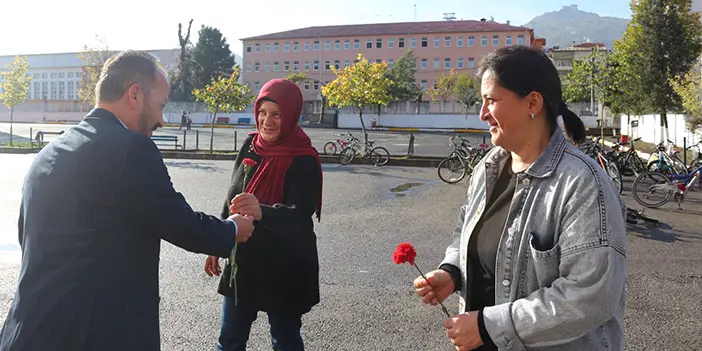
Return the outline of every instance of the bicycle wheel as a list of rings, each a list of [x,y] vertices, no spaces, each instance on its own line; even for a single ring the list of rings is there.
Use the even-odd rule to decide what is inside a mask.
[[[376,147],[372,149],[370,154],[371,160],[374,164],[374,165],[379,166],[385,165],[389,160],[390,156],[388,150],[383,147]]]
[[[642,206],[650,208],[657,208],[667,203],[673,195],[674,188],[668,177],[664,173],[647,171],[640,174],[634,181],[632,187],[632,193],[635,200]],[[653,196],[660,196],[657,199]]]
[[[347,147],[342,150],[339,154],[339,160],[340,164],[345,165],[347,165],[351,163],[355,156],[355,151],[353,148]]]
[[[323,150],[324,154],[328,154],[332,155],[336,154],[337,150],[337,148],[336,143],[330,141],[325,144]]]
[[[629,164],[634,173],[638,176],[640,173],[645,171],[645,167],[643,162],[640,157],[636,154],[632,154],[629,159]]]
[[[621,174],[619,168],[616,163],[612,161],[608,161],[606,167],[606,171],[607,173],[614,183],[617,190],[620,195],[622,192],[622,181]]]
[[[440,179],[445,182],[449,184],[454,184],[459,182],[465,177],[467,173],[467,169],[466,165],[459,156],[454,155],[447,158],[443,160],[439,163],[437,172]],[[444,172],[441,171],[446,171],[446,175]]]

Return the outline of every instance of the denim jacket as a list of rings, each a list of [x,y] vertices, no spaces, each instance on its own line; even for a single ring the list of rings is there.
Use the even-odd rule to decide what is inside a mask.
[[[495,274],[495,305],[483,309],[485,328],[499,350],[566,350],[573,351],[624,350],[623,323],[625,305],[626,253],[626,208],[613,183],[601,167],[567,141],[561,129],[557,128],[543,153],[526,171],[519,174],[516,188],[498,247]],[[461,270],[460,313],[472,311],[467,305],[470,283],[467,253],[469,239],[484,209],[501,171],[507,163],[510,152],[495,146],[476,167],[469,185],[467,202],[461,209],[452,244],[448,247],[443,264],[452,264]]]

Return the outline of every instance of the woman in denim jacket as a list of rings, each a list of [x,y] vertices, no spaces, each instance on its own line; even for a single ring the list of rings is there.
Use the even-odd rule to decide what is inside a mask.
[[[461,208],[453,240],[439,269],[415,280],[416,291],[425,303],[438,304],[456,290],[460,295],[460,314],[443,322],[447,335],[457,350],[623,350],[623,320],[625,305],[626,260],[625,253],[625,208],[611,180],[597,164],[572,145],[585,139],[583,122],[562,102],[562,89],[558,73],[550,60],[543,52],[524,46],[500,48],[482,60],[478,74],[483,102],[480,118],[488,123],[494,149],[478,164],[470,181],[467,201]],[[566,136],[558,123],[558,116],[562,116]]]

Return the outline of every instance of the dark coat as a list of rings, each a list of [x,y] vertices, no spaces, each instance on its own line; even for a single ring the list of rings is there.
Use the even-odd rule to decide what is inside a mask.
[[[254,233],[246,243],[240,243],[237,248],[236,259],[238,270],[236,277],[236,297],[239,304],[248,308],[263,311],[306,313],[319,302],[319,266],[315,234],[313,228],[313,217],[316,210],[320,192],[320,165],[314,156],[298,156],[293,161],[285,176],[283,203],[271,206],[262,205],[262,219],[260,223],[255,223]],[[243,159],[250,158],[258,163],[245,178],[247,184],[263,158],[251,150],[252,137],[248,137],[236,159],[231,182],[221,216],[229,216],[228,206],[234,196],[245,190]],[[231,267],[228,259],[219,286],[219,293],[234,298],[234,288],[230,287]]]
[[[23,187],[19,229],[22,258],[17,290],[0,335],[0,351],[66,350],[77,351],[108,350],[159,350],[159,262],[161,239],[192,252],[214,255],[227,255],[234,245],[235,223],[193,211],[182,195],[174,190],[160,152],[149,137],[127,130],[114,115],[104,109],[95,109],[88,114],[83,121],[50,143],[39,152],[29,170]]]

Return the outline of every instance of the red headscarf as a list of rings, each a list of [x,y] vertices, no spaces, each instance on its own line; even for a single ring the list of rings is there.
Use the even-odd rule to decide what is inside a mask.
[[[319,221],[321,217],[322,193],[322,173],[321,164],[317,150],[312,146],[310,138],[297,124],[301,115],[303,102],[302,93],[297,85],[284,79],[273,79],[266,83],[261,89],[254,106],[254,111],[257,129],[260,128],[258,117],[258,112],[264,97],[277,103],[280,110],[282,122],[280,135],[275,142],[267,142],[256,131],[249,134],[254,136],[252,142],[253,152],[264,157],[246,188],[245,192],[255,194],[261,204],[271,205],[283,202],[285,176],[288,169],[296,156],[309,155],[315,157],[320,165],[320,190],[316,213]]]

